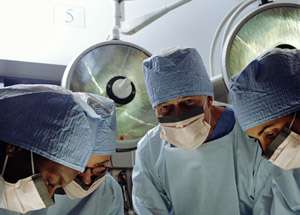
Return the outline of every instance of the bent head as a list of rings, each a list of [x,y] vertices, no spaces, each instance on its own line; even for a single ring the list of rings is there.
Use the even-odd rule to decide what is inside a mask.
[[[300,120],[299,115],[298,113],[295,119],[294,118],[295,114],[291,114],[291,115],[280,117],[276,119],[271,120],[256,126],[252,128],[246,129],[246,133],[248,136],[256,139],[260,145],[264,153],[266,151],[268,147],[272,142],[284,128],[287,128],[294,132],[298,134],[300,134]]]
[[[80,172],[63,165],[33,153],[33,163],[31,163],[31,155],[30,151],[25,150],[11,144],[7,144],[2,142],[2,144],[5,144],[5,149],[7,157],[7,162],[2,164],[3,176],[6,181],[10,183],[16,183],[17,181],[33,175],[34,174],[40,174],[47,188],[50,197],[52,197],[56,189],[64,186],[72,181]]]
[[[299,116],[295,118],[295,113],[300,111],[300,69],[299,65],[300,54],[300,50],[277,49],[273,49],[254,60],[241,71],[241,73],[232,79],[230,89],[230,95],[234,111],[243,130],[250,136],[256,138],[259,142],[264,152],[266,152],[268,146],[272,146],[272,150],[280,142],[291,131],[300,135],[299,126]],[[291,126],[291,130],[287,128]]]

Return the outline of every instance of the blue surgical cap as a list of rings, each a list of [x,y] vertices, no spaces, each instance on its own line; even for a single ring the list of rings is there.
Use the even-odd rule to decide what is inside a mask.
[[[146,87],[153,108],[159,104],[180,96],[194,96],[196,95],[213,96],[213,87],[206,70],[200,55],[195,49],[191,48],[185,49],[177,49],[162,55],[152,56],[144,61],[144,70]]]
[[[300,50],[273,49],[250,63],[240,74],[232,79],[230,90],[230,97],[235,113],[242,128],[246,130],[271,120],[291,114],[300,110]]]
[[[74,93],[75,97],[79,97],[81,101],[85,102],[82,105],[86,108],[91,124],[94,130],[95,138],[94,142],[95,142],[93,150],[93,154],[102,155],[109,155],[113,154],[116,150],[116,112],[114,102],[108,98],[89,93]]]
[[[0,114],[0,140],[4,142],[10,143],[40,155],[51,160],[79,171],[84,171],[86,165],[91,155],[95,149],[95,120],[96,114],[92,117],[84,100],[70,91],[57,86],[49,85],[15,85],[0,89],[0,110],[2,114]]]

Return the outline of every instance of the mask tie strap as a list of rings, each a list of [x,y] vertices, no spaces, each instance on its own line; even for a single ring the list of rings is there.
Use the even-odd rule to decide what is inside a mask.
[[[35,170],[33,157],[33,153],[31,150],[30,154],[31,152],[31,162],[32,174],[35,175]]]
[[[268,159],[270,159],[279,146],[280,146],[289,135],[291,131],[292,126],[296,118],[296,113],[295,113],[291,122],[288,128],[286,127],[285,126],[282,130],[272,142],[268,145],[266,151],[262,154]]]
[[[292,127],[295,121],[297,113],[295,113],[291,122],[288,129],[291,130]]]
[[[2,178],[3,177],[5,172],[8,160],[8,155],[6,155],[2,169],[1,174]]]

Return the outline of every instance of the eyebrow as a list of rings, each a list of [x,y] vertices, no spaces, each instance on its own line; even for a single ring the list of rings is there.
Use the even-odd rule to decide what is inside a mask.
[[[171,105],[175,105],[173,104],[176,103],[184,102],[188,100],[193,100],[195,102],[201,102],[201,105],[203,105],[203,102],[201,98],[186,97],[181,99],[180,99],[176,102],[175,101],[173,102],[167,103],[169,102],[163,103],[158,105],[157,108],[161,108],[166,107]]]
[[[112,161],[110,159],[94,164],[94,166],[92,167],[87,166],[88,168],[92,168],[101,166],[106,163]]]

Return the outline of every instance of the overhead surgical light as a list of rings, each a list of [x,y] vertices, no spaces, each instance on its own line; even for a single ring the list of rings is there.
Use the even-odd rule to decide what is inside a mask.
[[[169,12],[193,0],[181,0],[165,6],[160,9],[157,10],[143,16],[132,20],[133,21],[126,22],[122,25],[121,32],[123,34],[131,35],[137,32],[150,24],[156,20],[160,18]]]
[[[215,75],[222,74],[228,88],[231,77],[235,75],[239,74],[243,68],[256,58],[272,48],[276,47],[281,48],[300,48],[300,4],[296,1],[261,1],[250,0],[242,2],[233,9],[220,25],[217,31],[211,48],[210,63],[210,72]]]
[[[143,61],[152,55],[148,51],[134,44],[119,40],[121,33],[130,35],[140,30],[165,14],[174,9],[192,0],[181,0],[129,22],[124,21],[124,0],[115,0],[115,23],[112,36],[113,40],[93,45],[85,50],[77,56],[74,59],[67,67],[64,73],[61,85],[73,91],[89,92],[108,97],[114,100],[117,105],[117,118],[118,130],[117,139],[119,143],[119,148],[134,148],[137,142],[146,132],[157,124],[155,115],[148,98],[144,82],[143,71]]]

